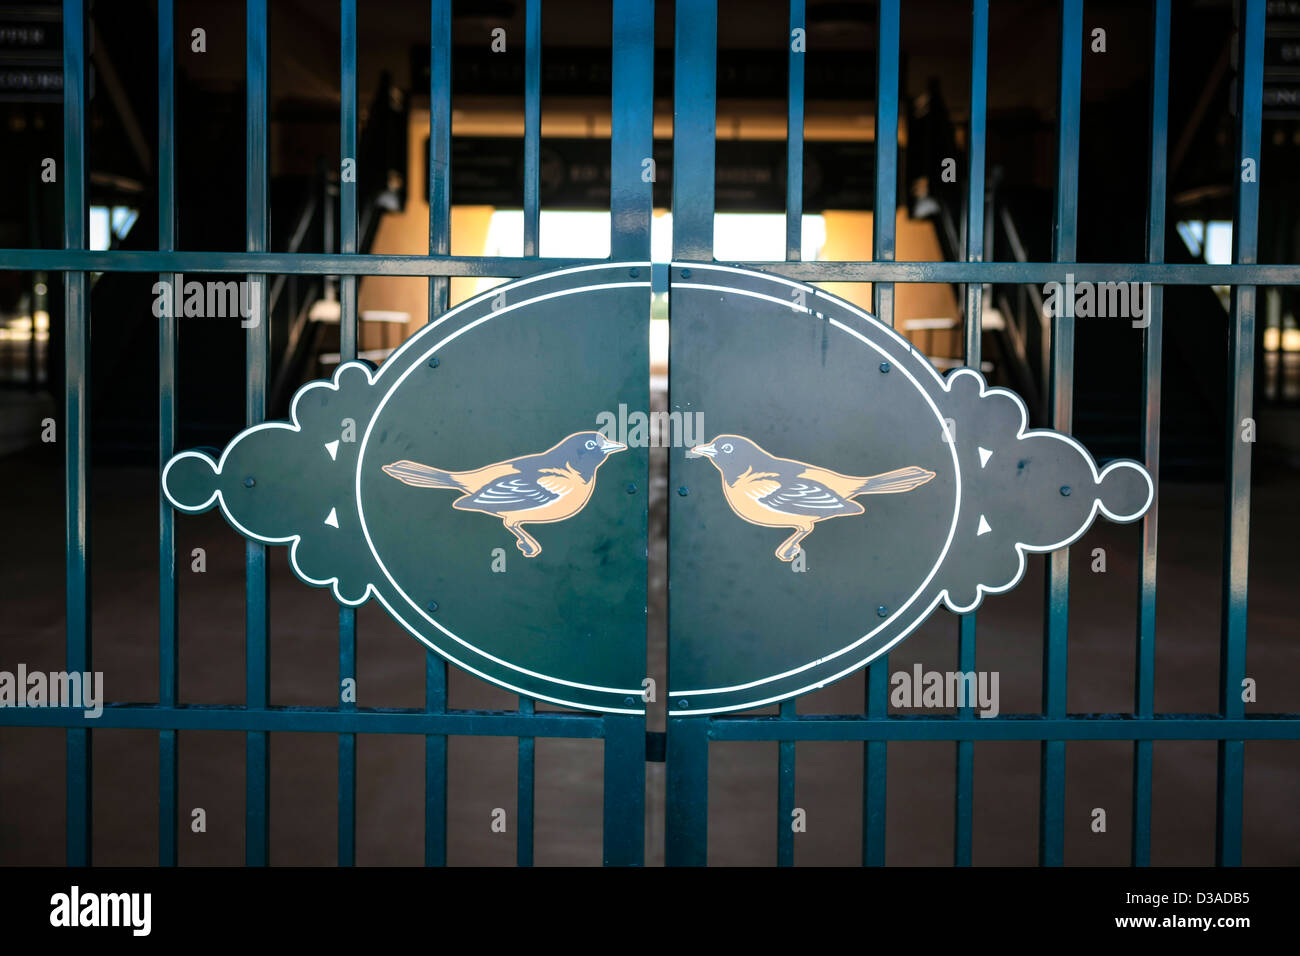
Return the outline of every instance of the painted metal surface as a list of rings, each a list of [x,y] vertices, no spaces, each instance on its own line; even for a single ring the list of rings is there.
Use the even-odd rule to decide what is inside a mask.
[[[1064,0],[1061,16],[1057,175],[1053,229],[1053,258],[1059,262],[1076,259],[1083,32],[1083,0]],[[1060,719],[1067,712],[1068,548],[1051,553],[1047,562],[1043,657],[1042,707],[1047,716]],[[1064,741],[1044,740],[1040,750],[1039,861],[1042,866],[1062,865],[1064,852],[1065,752]],[[1071,429],[1074,379],[1074,310],[1057,310],[1063,314],[1052,316],[1049,388],[1052,427],[1068,433]]]
[[[649,262],[564,270],[493,289],[451,310],[407,341],[377,372],[364,363],[343,363],[330,380],[308,383],[293,397],[289,422],[259,423],[241,433],[217,457],[198,450],[175,455],[163,469],[162,486],[174,507],[191,514],[219,507],[228,522],[258,546],[286,544],[294,574],[352,608],[374,598],[417,639],[471,673],[534,699],[605,713],[643,715],[647,513],[648,460],[648,437],[596,431],[621,408],[649,406]]]
[[[88,415],[90,336],[87,273],[80,271],[65,274],[65,384],[63,433],[66,475],[66,669],[71,672],[91,670],[90,503],[88,445],[90,430]],[[86,249],[88,236],[87,171],[86,165],[87,113],[86,44],[83,0],[64,0],[64,219],[63,244],[66,251]],[[76,727],[67,732],[67,838],[66,855],[69,866],[91,863],[92,833],[92,762],[90,730]]]
[[[1058,553],[1102,515],[1120,523],[1139,519],[1154,498],[1154,485],[1137,462],[1115,461],[1100,469],[1080,444],[1058,432],[1028,429],[1027,408],[1014,392],[989,388],[978,371],[963,368],[942,377],[907,340],[873,317],[814,287],[725,266],[674,264],[671,273],[673,415],[703,431],[671,449],[677,494],[670,496],[669,712],[680,717],[753,709],[821,688],[882,657],[940,606],[959,613],[975,609],[986,594],[1007,591],[1023,577],[1028,552]]]
[[[984,258],[985,209],[984,204],[988,52],[988,0],[973,0],[972,11],[970,144],[968,149],[969,177],[967,198],[965,250],[967,262],[982,262]],[[974,796],[974,750],[972,741],[959,741],[956,746],[954,829],[954,863],[958,866],[970,866],[972,859]],[[967,368],[980,369],[983,283],[968,283],[966,287],[966,306],[964,336],[964,363]],[[961,616],[958,625],[958,671],[965,673],[976,671],[976,613],[972,611]],[[973,707],[960,708],[959,717],[971,718]]]
[[[1165,203],[1168,170],[1167,163],[1171,0],[1156,0],[1153,12],[1150,167],[1148,197],[1147,256],[1148,262],[1163,262],[1166,224]],[[1134,715],[1148,719],[1154,712],[1155,631],[1158,498],[1143,519],[1139,582]],[[1148,325],[1143,338],[1143,402],[1145,409],[1141,427],[1144,464],[1158,486],[1161,397],[1161,366],[1163,351],[1163,286],[1151,287]],[[1133,750],[1133,826],[1131,836],[1131,857],[1135,866],[1150,865],[1151,802],[1153,753],[1151,740],[1136,740]]]
[[[1247,597],[1249,550],[1251,458],[1252,441],[1247,440],[1243,431],[1252,420],[1254,396],[1256,285],[1239,283],[1232,288],[1229,327],[1227,418],[1224,438],[1228,477],[1225,485],[1223,555],[1223,598],[1221,607],[1220,710],[1225,719],[1241,718],[1244,713],[1243,686],[1246,675]],[[1262,141],[1263,56],[1265,0],[1246,0],[1241,6],[1242,22],[1238,37],[1240,73],[1237,85],[1238,156],[1232,236],[1234,264],[1250,265],[1257,261],[1259,217],[1258,175],[1247,176],[1247,164],[1259,165]],[[1216,861],[1219,865],[1240,865],[1244,782],[1244,740],[1220,741],[1217,756]]]
[[[1245,715],[1238,690],[1245,663],[1250,445],[1239,440],[1237,424],[1252,411],[1255,286],[1300,284],[1300,268],[1256,263],[1257,183],[1238,183],[1233,265],[1177,265],[1162,262],[1168,93],[1159,64],[1168,64],[1170,0],[1156,0],[1147,262],[1073,263],[1078,124],[1062,123],[1054,263],[985,262],[977,224],[982,211],[983,96],[988,62],[988,3],[973,0],[971,158],[965,262],[891,262],[892,217],[879,217],[873,262],[797,262],[799,195],[795,175],[787,184],[787,262],[748,264],[799,281],[875,281],[884,297],[896,281],[967,284],[966,364],[978,367],[980,291],[983,283],[1047,283],[1069,270],[1080,280],[1153,282],[1152,321],[1144,340],[1144,465],[1158,477],[1161,285],[1232,285],[1229,420],[1220,713],[1162,714],[1153,712],[1157,511],[1144,517],[1134,714],[1072,715],[1064,709],[1066,577],[1054,569],[1049,589],[1044,713],[986,719],[890,717],[877,693],[858,715],[800,715],[787,703],[777,716],[668,717],[666,854],[669,863],[706,863],[710,740],[779,740],[778,817],[792,805],[796,740],[865,741],[864,862],[884,861],[885,740],[956,741],[955,862],[971,862],[972,743],[977,740],[1045,741],[1041,858],[1061,863],[1062,751],[1066,740],[1134,741],[1133,862],[1150,863],[1151,747],[1154,740],[1218,740],[1217,859],[1226,865],[1241,862],[1244,740],[1300,738],[1296,715]],[[67,667],[91,667],[88,467],[88,271],[223,273],[428,276],[431,322],[445,315],[449,276],[526,276],[582,263],[538,257],[533,243],[524,258],[450,256],[448,227],[451,149],[450,1],[431,0],[430,244],[428,256],[358,255],[350,244],[346,192],[339,252],[290,254],[265,252],[266,9],[264,0],[248,2],[248,239],[246,252],[175,251],[173,3],[159,1],[159,249],[92,252],[86,248],[86,26],[83,0],[64,0],[64,242],[61,250],[0,250],[0,268],[66,273]],[[91,727],[134,728],[159,732],[160,863],[176,863],[177,734],[193,730],[228,730],[248,734],[248,862],[266,862],[266,743],[268,733],[302,731],[340,734],[339,862],[352,862],[355,830],[353,733],[410,733],[426,737],[426,862],[446,863],[446,748],[448,735],[519,736],[522,798],[534,765],[530,742],[540,736],[605,739],[605,862],[632,865],[643,860],[645,722],[637,715],[534,713],[526,700],[515,713],[447,710],[445,662],[429,652],[423,709],[278,707],[267,698],[265,568],[260,544],[248,548],[248,701],[241,707],[182,706],[176,695],[175,553],[173,515],[165,505],[159,513],[160,660],[158,705],[111,704],[93,724],[78,711],[30,708],[4,711],[4,724],[67,728],[67,857],[70,864],[91,862]],[[716,0],[683,0],[677,6],[674,185],[676,259],[712,260],[716,41]],[[616,0],[614,21],[614,122],[611,146],[612,259],[645,260],[649,250],[650,188],[639,163],[651,154],[653,1]],[[1242,0],[1240,8],[1239,159],[1258,159],[1262,93],[1263,0]],[[175,322],[160,322],[159,457],[170,457],[175,435]],[[1080,0],[1064,0],[1061,57],[1062,115],[1075,109],[1081,66]],[[355,6],[342,2],[341,153],[355,142]],[[897,83],[899,3],[881,3],[879,89]],[[791,50],[788,86],[789,168],[795,171],[803,103],[801,62]],[[249,424],[261,420],[265,373],[264,333],[249,333]],[[536,116],[541,3],[528,8],[526,110]],[[1069,329],[1057,325],[1055,420],[1069,421]],[[876,209],[890,208],[895,187],[883,168],[897,159],[894,142],[880,138]],[[355,621],[348,609],[340,611],[340,679],[355,671]],[[958,624],[961,668],[975,666],[974,614]],[[354,290],[344,281],[344,352],[355,348]],[[787,820],[778,818],[778,863],[795,858]],[[884,126],[896,121],[897,102],[882,102]],[[789,8],[792,32],[804,14],[802,0]],[[531,859],[530,841],[520,841],[518,859]],[[528,231],[535,241],[534,202],[529,202]]]
[[[248,0],[246,7],[246,80],[247,84],[245,196],[246,247],[251,254],[267,251],[270,235],[267,112],[268,107],[267,0]],[[250,539],[245,546],[245,637],[246,707],[262,709],[269,707],[269,607],[265,544]],[[269,741],[266,731],[250,731],[246,737],[245,865],[267,865],[269,861],[270,762]],[[245,389],[245,421],[248,426],[258,425],[265,417],[269,354],[269,321],[260,321],[246,330]],[[247,278],[256,292],[255,314],[266,317],[266,275],[249,274]]]
[[[24,271],[98,271],[212,273],[246,272],[254,268],[277,274],[307,274],[451,277],[520,277],[582,264],[594,264],[608,260],[546,257],[529,259],[515,257],[425,256],[362,254],[355,255],[296,253],[114,251],[0,249],[4,269]],[[1060,280],[1067,270],[1079,281],[1108,282],[1130,281],[1169,285],[1300,285],[1295,265],[1261,264],[1230,265],[1072,262],[925,262],[847,261],[741,262],[727,263],[809,282],[871,282],[1037,284]]]
[[[158,108],[159,250],[174,250],[176,235],[175,183],[174,0],[158,0]],[[179,675],[177,650],[178,605],[174,511],[159,491],[159,706],[176,706]],[[173,867],[177,862],[178,803],[179,787],[177,731],[164,728],[159,735],[159,864]],[[176,439],[177,321],[174,315],[159,317],[159,461],[168,460],[174,452]],[[160,280],[174,285],[175,275],[162,274]]]

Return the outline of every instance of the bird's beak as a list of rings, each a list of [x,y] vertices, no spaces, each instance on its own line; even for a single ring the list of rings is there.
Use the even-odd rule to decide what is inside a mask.
[[[602,441],[599,449],[606,454],[614,453],[626,449],[626,445],[616,441],[602,437]]]
[[[717,451],[716,446],[712,443],[708,443],[695,446],[687,450],[685,454],[688,458],[706,457],[713,458]]]

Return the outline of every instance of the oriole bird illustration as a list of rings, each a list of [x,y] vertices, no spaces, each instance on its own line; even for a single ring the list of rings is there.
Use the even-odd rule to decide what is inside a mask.
[[[746,437],[735,435],[720,435],[709,442],[687,450],[687,457],[707,457],[720,474],[725,499],[733,511],[744,520],[757,525],[792,529],[794,533],[776,549],[775,554],[783,562],[792,562],[801,550],[800,542],[813,532],[816,522],[838,517],[863,514],[865,509],[854,497],[870,494],[893,494],[911,491],[931,480],[936,473],[917,466],[908,466],[870,477],[848,476],[800,461],[774,456]]]
[[[542,545],[521,526],[527,524],[563,521],[579,513],[589,501],[595,486],[596,474],[609,455],[625,449],[626,445],[606,438],[595,430],[573,433],[542,453],[522,456],[469,471],[452,472],[407,460],[401,460],[383,466],[382,471],[404,483],[418,487],[456,490],[462,493],[451,505],[458,510],[476,511],[498,517],[517,540],[517,546],[525,557],[534,557],[542,551]]]

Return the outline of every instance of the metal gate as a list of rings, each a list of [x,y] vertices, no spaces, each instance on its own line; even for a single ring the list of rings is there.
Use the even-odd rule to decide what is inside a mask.
[[[1218,743],[1217,862],[1233,866],[1241,861],[1244,741],[1300,738],[1300,715],[1246,716],[1239,691],[1245,672],[1251,445],[1235,439],[1235,424],[1253,413],[1256,287],[1300,284],[1300,267],[1257,265],[1258,184],[1237,183],[1233,266],[1164,264],[1170,0],[1154,0],[1147,261],[1098,265],[1075,262],[1083,27],[1083,0],[1062,0],[1058,166],[1052,262],[985,262],[984,156],[989,1],[973,0],[969,177],[963,262],[895,262],[894,217],[874,217],[874,262],[799,262],[803,167],[804,64],[800,52],[790,51],[788,87],[787,263],[742,263],[805,281],[872,282],[875,315],[892,325],[896,282],[960,283],[966,286],[965,362],[979,368],[982,284],[1053,282],[1066,264],[1079,280],[1151,282],[1155,293],[1144,341],[1144,464],[1158,476],[1163,285],[1231,285],[1231,338],[1219,713],[1157,715],[1153,709],[1157,508],[1144,517],[1137,638],[1136,696],[1131,714],[1071,715],[1066,708],[1068,550],[1048,558],[1042,713],[977,719],[968,708],[952,717],[898,718],[887,715],[888,661],[882,657],[867,670],[863,710],[848,715],[798,715],[791,699],[773,716],[668,717],[666,855],[669,865],[706,863],[710,741],[779,741],[777,863],[792,864],[796,742],[861,741],[864,749],[862,862],[884,863],[886,758],[889,741],[953,741],[956,761],[955,864],[971,863],[974,741],[1041,741],[1040,862],[1063,863],[1066,741],[1119,740],[1133,742],[1133,863],[1150,863],[1152,743],[1157,740],[1212,740]],[[446,311],[451,276],[522,276],[574,263],[538,257],[542,0],[528,0],[525,105],[524,255],[521,259],[450,256],[451,0],[432,0],[429,256],[357,255],[357,187],[342,182],[339,254],[283,254],[268,251],[267,1],[247,0],[246,251],[219,254],[176,251],[173,0],[158,0],[160,242],[157,252],[88,251],[86,194],[87,58],[84,0],[64,0],[64,250],[4,250],[3,269],[60,271],[66,274],[67,665],[69,671],[88,671],[91,656],[87,470],[89,345],[88,272],[277,274],[342,275],[342,359],[356,358],[358,274],[428,276],[431,320]],[[425,737],[425,860],[433,866],[446,861],[447,743],[456,734],[518,737],[518,863],[533,862],[534,740],[542,736],[604,740],[604,861],[631,866],[644,862],[645,763],[649,738],[642,717],[536,712],[525,697],[514,712],[448,710],[446,662],[431,652],[427,655],[425,707],[413,711],[270,706],[266,545],[246,544],[246,699],[243,707],[189,706],[177,698],[177,584],[173,510],[159,500],[160,663],[158,704],[111,704],[93,726],[158,731],[160,864],[177,863],[177,732],[230,729],[246,733],[246,863],[268,863],[268,733],[307,730],[338,736],[338,862],[354,863],[356,733],[416,734]],[[676,6],[673,179],[673,258],[685,263],[713,261],[717,36],[717,0],[679,0]],[[614,0],[611,162],[611,261],[650,259],[651,183],[641,172],[653,152],[654,0]],[[4,712],[4,724],[67,728],[67,863],[85,865],[91,858],[91,728],[79,710],[29,709]],[[901,0],[879,0],[875,210],[897,205]],[[1238,159],[1260,156],[1264,0],[1241,0]],[[341,0],[341,159],[355,156],[357,139],[356,0]],[[1050,424],[1070,432],[1074,357],[1073,318],[1055,318],[1051,341]],[[159,458],[165,463],[174,453],[177,327],[173,317],[160,322]],[[268,328],[263,323],[247,332],[246,422],[263,420],[268,386]],[[356,620],[353,608],[339,609],[339,677],[355,677]],[[972,612],[959,620],[959,669],[975,670],[977,620]],[[789,28],[803,29],[805,0],[790,0]],[[656,286],[665,291],[668,269],[655,266]]]

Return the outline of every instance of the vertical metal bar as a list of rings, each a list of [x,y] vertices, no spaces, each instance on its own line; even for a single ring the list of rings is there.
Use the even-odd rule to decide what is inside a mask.
[[[667,722],[666,769],[666,810],[665,863],[670,866],[704,866],[707,862],[708,817],[708,769],[709,717],[677,718],[670,717]]]
[[[892,261],[895,257],[895,212],[897,204],[898,109],[900,48],[900,5],[898,0],[882,0],[879,4],[876,113],[876,177],[873,208],[873,261]],[[881,866],[885,859],[887,774],[887,743],[881,739],[864,742],[862,865]],[[887,718],[888,658],[886,654],[868,667],[865,679],[865,711],[870,718]],[[894,325],[894,291],[892,283],[872,282],[873,310],[880,321],[890,326]]]
[[[876,174],[873,211],[873,261],[893,261],[895,257],[895,223],[897,200],[899,110],[900,16],[900,0],[879,0],[876,114]],[[893,326],[894,283],[873,282],[872,286],[873,310],[880,321]]]
[[[794,866],[794,841],[793,818],[795,807],[795,779],[796,763],[795,740],[780,740],[779,745],[778,770],[778,797],[777,830],[778,866]],[[794,720],[797,712],[795,699],[790,699],[780,703],[780,715],[783,720]]]
[[[159,250],[174,251],[176,235],[175,203],[174,78],[174,0],[158,0],[158,114]],[[159,705],[173,708],[177,702],[178,673],[177,646],[178,616],[174,511],[160,490],[159,497]],[[176,410],[177,322],[170,308],[159,319],[159,469],[174,454],[176,435]],[[177,730],[159,731],[159,865],[168,867],[177,865],[178,789]],[[166,284],[174,286],[174,273],[159,276]],[[174,303],[177,299],[172,293],[167,301]]]
[[[524,159],[524,194],[523,201],[524,215],[523,256],[528,257],[538,256],[539,244],[539,192],[541,93],[541,0],[527,0],[526,15]]]
[[[341,43],[340,182],[339,197],[340,253],[355,254],[358,250],[357,193],[357,127],[356,0],[340,0]],[[357,303],[357,277],[353,275],[340,278],[341,320],[341,361],[355,361],[358,348]]]
[[[1220,709],[1225,718],[1236,719],[1245,715],[1242,687],[1246,672],[1247,609],[1251,464],[1251,443],[1241,433],[1253,413],[1256,286],[1233,286],[1228,379],[1229,420],[1227,430],[1223,580],[1224,592],[1221,611]],[[1261,159],[1262,83],[1265,0],[1243,0],[1239,35],[1238,80],[1239,151],[1235,177],[1236,206],[1232,233],[1235,264],[1257,263],[1259,186],[1258,179]],[[1243,799],[1244,741],[1237,740],[1218,743],[1216,863],[1221,866],[1241,865]],[[1247,176],[1247,167],[1253,167],[1253,175]]]
[[[86,273],[69,272],[65,274],[65,415],[66,521],[66,668],[71,672],[87,672],[91,666],[90,500],[88,451],[89,429],[88,408],[90,345]],[[86,143],[87,126],[85,16],[84,0],[63,0],[64,57],[64,249],[85,249],[87,244]],[[68,729],[66,739],[66,858],[69,866],[90,865],[92,849],[92,755],[89,729]]]
[[[610,163],[611,259],[649,261],[655,170],[653,160],[654,0],[614,0],[612,17],[611,142]],[[606,866],[640,866],[644,864],[646,783],[645,717],[628,715],[604,715],[602,860]]]
[[[884,740],[870,740],[863,743],[863,797],[862,864],[866,866],[883,866],[885,859],[887,776],[887,746]],[[882,720],[887,719],[888,679],[888,657],[884,656],[867,668],[865,679],[865,710],[868,717]]]
[[[611,258],[618,260],[648,261],[650,257],[650,240],[655,172],[653,162],[654,0],[613,0],[613,33],[610,206],[611,210]]]
[[[805,0],[790,0],[788,47],[787,147],[786,218],[786,260],[797,261],[801,258],[802,240],[804,125],[805,111],[805,77],[806,31]]]
[[[446,866],[447,775],[447,751],[448,739],[446,735],[429,734],[425,739],[425,866]],[[430,713],[444,713],[447,708],[447,668],[445,660],[432,651],[426,655],[426,711]]]
[[[267,0],[246,0],[247,79],[246,128],[246,250],[263,253],[269,246],[269,225],[267,155]],[[265,545],[251,540],[246,542],[246,708],[265,709],[269,704],[269,610]],[[246,738],[246,865],[257,866],[268,864],[269,790],[269,740],[267,731],[249,731]],[[247,328],[245,418],[249,427],[264,420],[268,372],[269,318],[266,314],[266,283],[263,275],[248,275],[248,281],[253,284],[256,324]]]
[[[450,171],[451,149],[451,0],[431,0],[430,110],[429,179],[429,253],[434,256],[447,256],[450,251]],[[449,277],[431,277],[429,281],[429,322],[433,321],[448,309]]]
[[[971,95],[965,249],[968,262],[982,262],[985,254],[985,163],[988,50],[988,0],[972,0]],[[972,858],[973,828],[973,741],[959,741],[956,746],[954,829],[954,865],[970,866]],[[978,370],[981,364],[982,283],[973,282],[966,285],[965,365]],[[974,672],[976,664],[976,613],[970,612],[959,617],[958,638],[958,671]],[[968,705],[960,710],[959,717],[970,718],[974,709]]]
[[[517,865],[522,867],[533,866],[534,855],[535,738],[520,736],[518,740],[517,785]],[[519,699],[519,714],[532,715],[534,711],[534,701],[522,695]]]
[[[1054,218],[1053,255],[1056,262],[1073,262],[1077,255],[1077,206],[1083,22],[1083,0],[1063,0],[1062,9],[1057,181]],[[1043,676],[1043,708],[1048,717],[1064,718],[1067,710],[1068,548],[1061,548],[1048,555]],[[1064,852],[1065,741],[1042,742],[1040,792],[1040,865],[1061,866]],[[1071,431],[1074,373],[1074,317],[1070,307],[1054,318],[1049,386],[1053,428],[1066,433]]]
[[[653,155],[654,0],[613,0],[613,33],[610,208],[611,212],[611,259],[649,260],[655,171]],[[603,861],[606,866],[640,866],[644,864],[646,783],[645,716],[605,715],[603,719]]]
[[[1151,132],[1147,234],[1147,261],[1153,263],[1163,263],[1166,222],[1167,153],[1171,0],[1156,0],[1154,5],[1151,104]],[[1138,642],[1136,650],[1135,713],[1139,718],[1153,716],[1158,505],[1157,495],[1143,519],[1139,583]],[[1146,321],[1143,342],[1143,400],[1145,412],[1141,428],[1145,466],[1158,486],[1161,403],[1161,379],[1163,286],[1153,286],[1148,289]],[[1132,862],[1136,866],[1150,865],[1151,800],[1153,747],[1151,740],[1137,740],[1134,747],[1133,770],[1133,825],[1131,843]]]
[[[716,73],[717,43],[717,0],[693,0],[677,5],[675,19],[675,59],[674,86],[673,253],[674,259],[711,261],[713,257],[715,192]]]
[[[644,862],[645,827],[645,721],[643,717],[631,715],[604,715],[604,739],[603,863],[607,866],[641,866]]]
[[[352,733],[338,735],[338,823],[337,860],[339,866],[355,866],[356,768],[356,735]],[[355,621],[355,609],[340,609],[340,639],[345,631],[344,614],[348,615]],[[345,659],[340,653],[340,674],[349,665],[354,665],[354,659]],[[342,710],[355,709],[355,704],[343,703]]]
[[[340,253],[357,253],[357,145],[356,0],[340,0],[341,47],[340,178]],[[339,734],[338,743],[338,862],[341,867],[355,865],[356,770],[356,734]],[[339,660],[340,706],[341,710],[355,710],[356,652],[356,608],[341,606],[339,610]],[[354,274],[340,277],[340,362],[356,361],[358,349],[357,303],[358,281]],[[350,699],[343,699],[342,690],[345,681],[353,681]]]
[[[672,202],[673,224],[673,259],[712,261],[714,232],[717,28],[717,0],[692,0],[678,3],[675,12],[675,44]],[[669,716],[666,728],[666,815],[665,860],[668,866],[703,865],[707,862],[708,790],[708,717],[676,718]]]
[[[430,134],[428,184],[429,208],[429,250],[431,255],[449,255],[450,243],[451,56],[451,0],[431,0],[430,101]],[[425,863],[429,866],[446,866],[447,770],[447,735],[425,735]],[[447,664],[436,652],[426,654],[426,711],[441,714],[447,707]],[[430,277],[428,321],[435,321],[448,307],[449,278]]]
[[[339,221],[339,251],[349,255],[356,252],[356,126],[356,0],[339,0],[339,32],[342,36],[339,58],[341,77],[339,84],[339,150],[341,154],[338,191]],[[354,866],[356,862],[356,734],[338,734],[338,866]],[[338,607],[338,656],[339,710],[356,710],[356,607]],[[339,280],[339,362],[355,362],[357,342],[356,317],[356,276],[342,276]],[[342,688],[347,679],[352,681],[352,700],[343,700]]]
[[[966,257],[968,262],[983,262],[985,253],[985,167],[989,0],[972,0],[971,82],[971,108],[969,132],[969,168],[966,223]],[[966,292],[965,365],[979,370],[981,363],[981,335],[982,283],[967,283]]]

